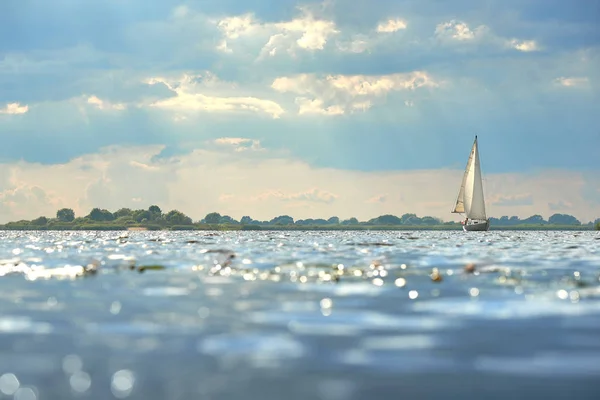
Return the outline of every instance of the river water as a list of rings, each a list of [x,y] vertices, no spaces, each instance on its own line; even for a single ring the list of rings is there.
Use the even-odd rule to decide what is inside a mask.
[[[319,399],[326,400],[423,398],[550,399],[599,399],[600,391],[600,235],[595,232],[376,232],[0,232],[0,397],[21,400],[68,399]]]

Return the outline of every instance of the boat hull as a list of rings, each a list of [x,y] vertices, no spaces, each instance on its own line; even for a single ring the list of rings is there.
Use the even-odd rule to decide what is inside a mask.
[[[490,226],[490,224],[489,220],[485,220],[487,221],[476,221],[473,223],[469,223],[465,225],[463,225],[463,230],[468,232],[469,231],[488,231]]]

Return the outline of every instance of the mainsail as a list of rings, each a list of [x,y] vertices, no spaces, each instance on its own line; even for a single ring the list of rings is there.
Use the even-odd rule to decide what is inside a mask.
[[[477,140],[476,135],[465,170],[453,213],[465,213],[467,218],[477,220],[486,220],[485,206],[479,156]]]

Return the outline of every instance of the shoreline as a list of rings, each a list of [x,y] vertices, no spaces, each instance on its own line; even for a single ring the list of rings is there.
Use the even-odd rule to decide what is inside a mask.
[[[284,226],[266,225],[262,226],[252,225],[216,225],[200,224],[169,226],[146,225],[130,226],[124,226],[113,224],[91,224],[89,225],[67,226],[12,226],[0,225],[0,231],[120,231],[238,231],[462,231],[462,225],[411,226],[396,225],[382,226],[373,225],[345,226]],[[595,231],[595,226],[575,225],[543,225],[539,226],[523,225],[515,225],[513,226],[491,226],[489,231]]]
[[[152,205],[146,209],[137,209],[121,208],[114,212],[105,209],[93,208],[88,215],[77,218],[72,208],[62,208],[56,212],[56,218],[41,216],[32,220],[23,219],[0,224],[1,231],[148,231],[164,230],[232,231],[248,230],[259,231],[448,231],[463,231],[462,221],[445,221],[431,216],[419,217],[415,214],[406,213],[399,217],[388,213],[365,221],[360,221],[355,217],[342,220],[335,216],[327,219],[321,218],[295,219],[288,215],[281,215],[270,220],[256,220],[248,216],[242,217],[239,221],[227,215],[222,215],[216,212],[208,213],[203,219],[195,220],[176,209],[164,213],[157,205]],[[546,220],[542,216],[537,214],[523,220],[515,216],[511,217],[489,218],[490,230],[507,231],[519,230],[570,231],[600,230],[600,219],[584,224],[572,215],[555,213]]]

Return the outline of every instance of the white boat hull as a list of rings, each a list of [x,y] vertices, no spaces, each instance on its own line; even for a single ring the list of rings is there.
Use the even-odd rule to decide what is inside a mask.
[[[490,224],[489,220],[485,220],[487,221],[470,221],[465,225],[463,225],[463,230],[466,231],[488,231],[490,226]]]

